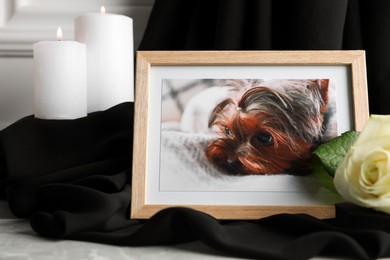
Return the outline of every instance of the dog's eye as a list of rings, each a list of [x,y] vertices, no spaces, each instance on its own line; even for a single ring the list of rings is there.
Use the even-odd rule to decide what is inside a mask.
[[[255,137],[255,141],[260,144],[263,145],[269,145],[273,144],[273,136],[270,134],[266,132],[259,132]]]
[[[226,135],[230,136],[232,133],[230,129],[226,126],[225,125],[224,130]]]

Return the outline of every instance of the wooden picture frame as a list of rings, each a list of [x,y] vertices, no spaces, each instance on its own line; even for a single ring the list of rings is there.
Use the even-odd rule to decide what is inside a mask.
[[[334,98],[337,109],[335,113],[339,134],[349,130],[361,130],[369,116],[366,75],[365,51],[355,51],[138,51],[137,56],[133,165],[131,208],[131,218],[146,219],[165,208],[177,206],[188,207],[205,212],[219,219],[257,219],[279,213],[304,213],[320,218],[334,217],[334,203],[339,202],[339,197],[331,192],[319,187],[310,192],[306,190],[278,191],[248,190],[244,187],[233,190],[196,190],[177,187],[162,189],[162,183],[176,182],[175,176],[164,180],[162,171],[164,163],[172,163],[172,172],[181,161],[172,162],[172,157],[161,159],[164,154],[162,140],[167,132],[163,131],[162,118],[175,113],[164,112],[164,84],[195,79],[261,79],[265,78],[280,79],[330,79],[336,83]],[[296,181],[293,177],[289,177],[285,182]],[[299,201],[304,196],[308,197],[307,202]],[[177,143],[180,138],[173,136],[172,140]],[[183,151],[179,148],[178,157],[183,156]],[[280,181],[284,182],[283,177],[278,177]],[[173,91],[174,95],[178,95],[177,91]],[[190,142],[190,148],[195,144]],[[210,162],[200,160],[206,164]],[[178,175],[183,174],[178,170]]]

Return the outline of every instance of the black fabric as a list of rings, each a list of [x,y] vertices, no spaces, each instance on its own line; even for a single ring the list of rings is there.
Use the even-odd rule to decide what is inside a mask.
[[[370,111],[377,114],[386,114],[390,113],[390,46],[390,2],[385,0],[372,1],[368,0],[297,0],[293,1],[275,0],[191,0],[187,1],[175,0],[156,0],[151,16],[142,41],[138,50],[347,50],[362,49],[366,51],[368,84]]]
[[[105,189],[115,189],[111,186],[107,186],[103,179],[122,171],[128,171],[131,167],[132,158],[133,116],[133,103],[123,103],[106,111],[93,113],[87,117],[74,120],[47,120],[37,119],[32,116],[21,119],[0,132],[0,151],[1,159],[0,186],[2,195],[7,197],[12,211],[17,217],[27,217],[40,207],[35,202],[35,192],[42,185],[50,183],[68,183],[92,177],[99,178],[94,181],[94,185],[98,185],[98,179],[102,182],[101,186]],[[98,176],[106,176],[102,179]]]
[[[22,119],[0,132],[1,161],[0,172],[1,185],[3,193],[7,197],[10,209],[18,217],[30,219],[31,227],[40,235],[53,238],[78,240],[125,246],[167,245],[195,241],[200,241],[225,255],[261,259],[305,259],[319,255],[328,256],[348,257],[356,259],[373,259],[390,256],[389,216],[347,204],[337,205],[337,219],[320,220],[306,215],[279,214],[254,221],[219,221],[204,213],[186,208],[169,208],[158,213],[149,220],[142,220],[129,219],[131,188],[131,171],[133,103],[124,103],[107,110],[91,114],[87,117],[75,120],[40,120],[31,116]]]
[[[385,213],[376,211],[372,209],[363,208],[356,205],[352,204],[345,203],[345,204],[336,205],[336,214],[337,212],[336,221],[336,225],[344,227],[354,229],[367,229],[384,231],[390,234],[390,228],[389,215]]]

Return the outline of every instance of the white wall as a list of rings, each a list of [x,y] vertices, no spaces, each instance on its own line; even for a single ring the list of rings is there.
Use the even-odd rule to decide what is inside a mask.
[[[64,40],[74,40],[73,22],[75,16],[88,12],[97,12],[103,4],[106,8],[107,12],[127,15],[133,19],[134,41],[135,50],[137,48],[144,32],[154,0],[0,0],[0,129],[1,129],[14,122],[22,117],[33,114],[33,100],[32,43],[43,40],[55,40],[57,26],[61,26],[64,34]]]

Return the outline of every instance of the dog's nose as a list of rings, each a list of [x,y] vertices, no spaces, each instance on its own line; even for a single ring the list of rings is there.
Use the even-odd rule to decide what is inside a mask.
[[[227,163],[227,164],[230,168],[235,169],[239,168],[239,167],[241,164],[239,160],[236,159],[238,158],[228,158]]]

